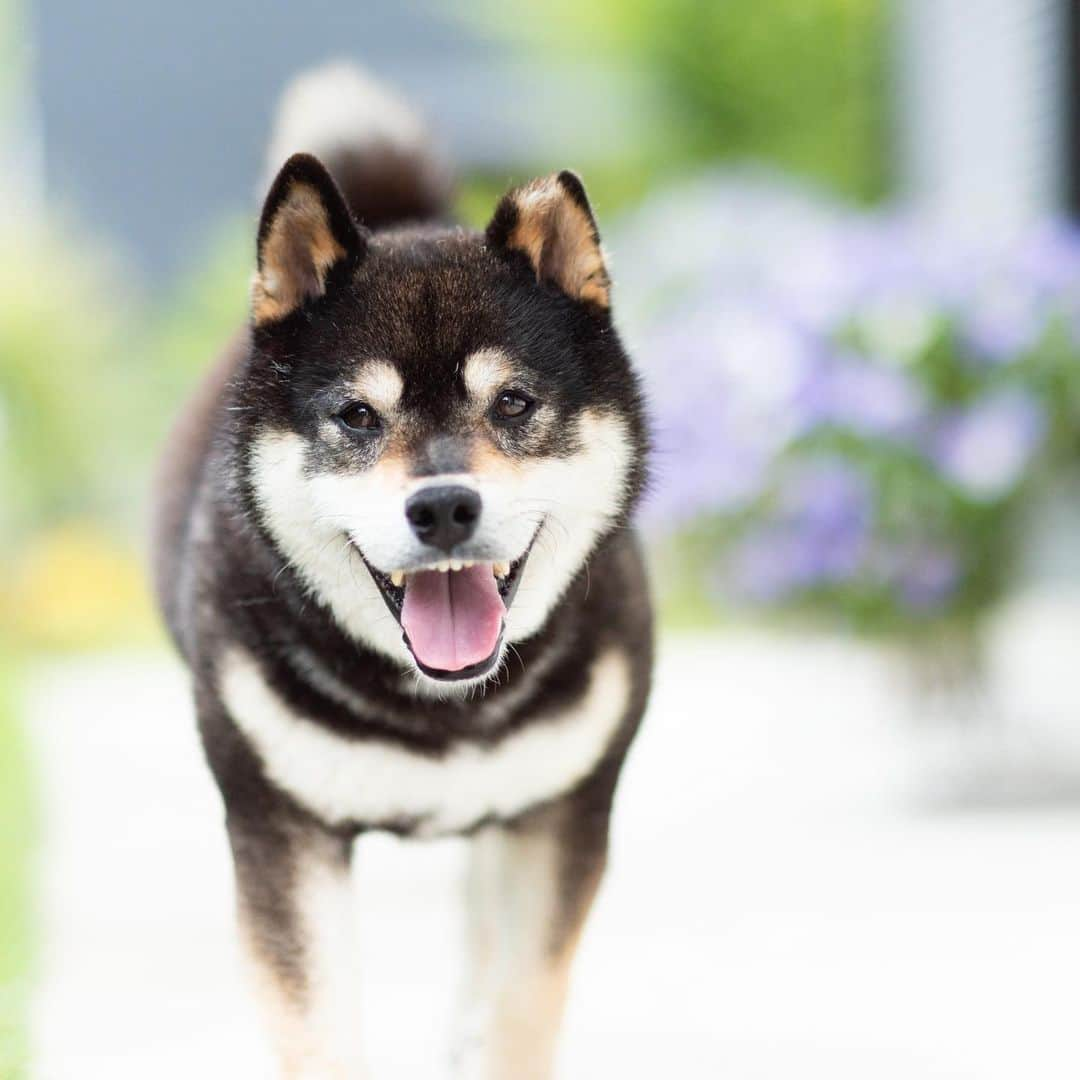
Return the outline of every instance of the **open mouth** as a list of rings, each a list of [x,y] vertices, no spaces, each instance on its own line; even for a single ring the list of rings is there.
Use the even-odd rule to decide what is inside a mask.
[[[372,566],[358,549],[386,604],[403,629],[403,639],[421,672],[434,679],[449,681],[477,678],[490,672],[499,660],[506,613],[511,605],[533,542],[516,561],[499,563],[448,558],[411,569],[385,573]]]

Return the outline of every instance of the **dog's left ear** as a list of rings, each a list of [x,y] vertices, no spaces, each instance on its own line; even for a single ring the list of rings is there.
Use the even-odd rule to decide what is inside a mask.
[[[564,171],[537,180],[509,192],[500,202],[486,232],[487,243],[495,250],[523,254],[532,267],[538,280],[555,286],[570,298],[605,313],[610,305],[610,282],[594,217],[581,181],[574,172]]]
[[[299,308],[306,302],[325,294],[329,273],[342,262],[359,258],[367,245],[364,234],[353,220],[343,196],[325,167],[310,154],[296,154],[288,159],[278,174],[265,201],[258,232],[256,276],[252,288],[252,318],[256,326],[280,320]]]

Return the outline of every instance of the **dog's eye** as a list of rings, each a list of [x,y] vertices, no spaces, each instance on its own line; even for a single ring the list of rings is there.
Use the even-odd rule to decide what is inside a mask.
[[[534,410],[535,402],[520,392],[508,390],[499,395],[494,404],[494,414],[497,419],[504,420],[522,420]]]
[[[354,402],[347,406],[337,414],[338,423],[352,431],[371,432],[380,429],[380,422],[378,416],[372,407],[362,402]]]

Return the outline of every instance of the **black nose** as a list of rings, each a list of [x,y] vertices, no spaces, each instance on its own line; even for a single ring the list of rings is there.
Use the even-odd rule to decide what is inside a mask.
[[[433,486],[424,488],[411,496],[406,502],[405,514],[416,536],[423,542],[447,552],[473,535],[481,512],[481,500],[479,495],[468,488],[457,486]]]

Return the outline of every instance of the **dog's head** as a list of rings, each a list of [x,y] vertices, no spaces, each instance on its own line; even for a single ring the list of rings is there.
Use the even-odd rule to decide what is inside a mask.
[[[507,644],[535,635],[601,538],[624,523],[641,485],[645,437],[637,383],[610,320],[608,278],[592,213],[580,181],[570,172],[540,179],[503,197],[484,235],[462,230],[398,231],[371,235],[354,222],[330,175],[314,158],[298,154],[283,167],[267,198],[258,234],[258,267],[253,288],[253,355],[235,399],[245,448],[247,485],[262,525],[287,561],[348,633],[431,680],[468,685],[497,671]]]

